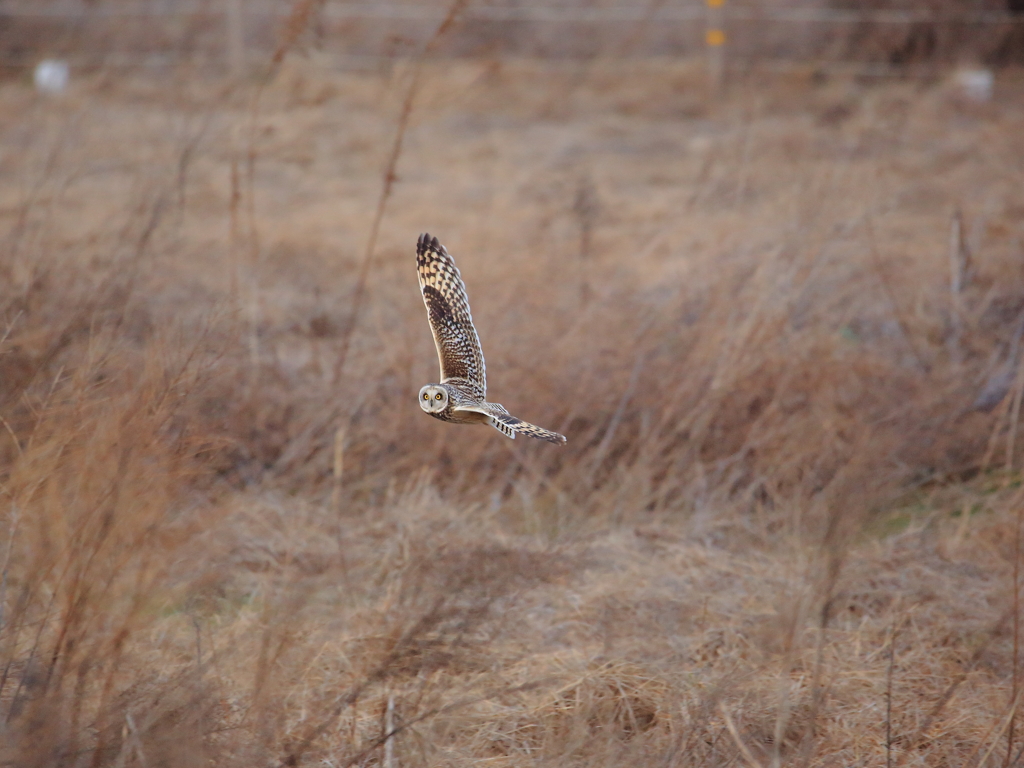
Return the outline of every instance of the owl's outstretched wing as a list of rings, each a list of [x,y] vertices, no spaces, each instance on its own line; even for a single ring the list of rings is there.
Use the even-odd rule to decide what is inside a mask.
[[[436,238],[424,233],[417,242],[417,259],[418,279],[439,358],[441,380],[458,379],[465,381],[483,400],[486,390],[485,363],[479,339],[472,321],[466,290],[454,260]]]
[[[484,402],[479,404],[470,406],[456,406],[454,410],[459,411],[471,411],[483,414],[489,417],[487,423],[494,427],[511,439],[515,439],[517,433],[559,444],[564,444],[566,440],[565,436],[522,420],[509,414],[505,408],[498,404]]]

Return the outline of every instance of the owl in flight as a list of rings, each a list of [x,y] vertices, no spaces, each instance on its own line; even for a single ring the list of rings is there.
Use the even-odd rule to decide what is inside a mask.
[[[417,263],[419,283],[440,362],[440,383],[424,386],[419,393],[419,405],[424,412],[440,420],[456,423],[491,425],[508,437],[514,439],[517,433],[559,444],[567,442],[563,435],[541,428],[510,415],[502,405],[486,402],[485,363],[479,339],[472,321],[466,290],[454,260],[436,238],[424,233],[417,242]]]

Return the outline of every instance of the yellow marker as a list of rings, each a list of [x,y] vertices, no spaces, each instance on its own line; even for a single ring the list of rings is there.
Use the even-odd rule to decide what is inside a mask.
[[[710,7],[720,7],[724,4],[724,0],[706,0],[706,4]]]
[[[708,46],[716,47],[724,45],[726,39],[725,32],[720,29],[708,29],[706,33],[706,42]]]

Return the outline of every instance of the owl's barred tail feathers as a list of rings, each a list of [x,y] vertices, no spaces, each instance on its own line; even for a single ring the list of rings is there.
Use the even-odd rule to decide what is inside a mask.
[[[557,444],[566,444],[566,437],[560,434],[510,416],[503,419],[490,418],[490,424],[511,439],[515,439],[517,433]]]

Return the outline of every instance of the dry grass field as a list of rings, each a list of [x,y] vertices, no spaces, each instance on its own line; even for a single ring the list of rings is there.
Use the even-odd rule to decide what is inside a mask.
[[[1020,761],[1017,571],[1020,551],[1024,297],[1024,75],[1000,71],[991,104],[964,103],[944,80],[861,80],[813,71],[737,76],[720,98],[708,99],[699,63],[647,60],[429,62],[358,73],[331,72],[314,57],[293,56],[269,82],[230,83],[188,72],[83,74],[62,97],[41,97],[22,79],[0,84],[0,764],[20,766],[958,766],[1002,766]],[[418,387],[436,379],[436,360],[414,274],[414,242],[422,230],[437,235],[458,259],[487,357],[491,400],[569,437],[565,448],[428,419],[414,402]],[[376,247],[366,248],[407,94],[413,96]]]

